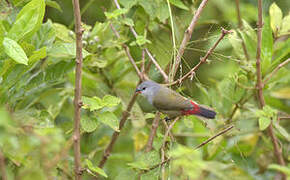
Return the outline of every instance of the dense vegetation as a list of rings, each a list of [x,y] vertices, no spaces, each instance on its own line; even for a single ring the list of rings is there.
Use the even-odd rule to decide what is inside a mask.
[[[74,9],[70,0],[1,0],[0,5],[0,172],[2,179],[72,179],[76,177],[86,179],[97,177],[101,179],[237,179],[283,179],[290,178],[289,152],[290,133],[290,64],[290,24],[289,1],[281,0],[274,1],[266,0],[262,1],[263,16],[258,27],[258,2],[253,0],[237,1],[225,0],[210,0],[202,10],[189,40],[182,49],[182,42],[188,34],[187,30],[202,1],[180,0],[121,0],[117,1],[81,0],[82,34],[74,33]],[[192,116],[186,116],[176,121],[164,122],[165,115],[155,112],[152,106],[143,98],[134,94],[136,87],[141,80],[148,78],[160,83],[166,84],[174,82],[194,68],[188,77],[176,82],[170,87],[184,96],[213,108],[219,113],[214,120],[207,120]],[[82,93],[80,129],[81,169],[74,170],[75,165],[73,145],[74,141],[74,100],[77,35],[82,35]],[[216,42],[217,46],[210,52]],[[158,64],[152,63],[155,58]],[[260,31],[262,39],[258,39]],[[214,136],[213,140],[205,141]]]

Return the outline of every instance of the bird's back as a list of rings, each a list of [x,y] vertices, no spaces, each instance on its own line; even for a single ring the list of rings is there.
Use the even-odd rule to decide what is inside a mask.
[[[157,93],[155,93],[155,95],[153,99],[153,104],[157,109],[162,110],[183,110],[192,108],[192,105],[189,100],[172,90],[166,87],[161,87],[163,88],[159,88],[159,92]]]

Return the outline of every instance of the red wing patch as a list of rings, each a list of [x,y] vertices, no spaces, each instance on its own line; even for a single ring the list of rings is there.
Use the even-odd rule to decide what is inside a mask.
[[[192,101],[189,102],[193,105],[193,108],[188,110],[183,110],[181,111],[182,115],[186,115],[197,114],[200,112],[200,108],[197,104]]]

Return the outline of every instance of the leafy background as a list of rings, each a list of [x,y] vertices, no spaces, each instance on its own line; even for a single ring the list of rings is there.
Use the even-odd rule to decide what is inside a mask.
[[[182,67],[177,76],[190,70],[214,43],[220,35],[220,27],[232,29],[233,33],[227,36],[219,45],[209,59],[209,63],[202,66],[192,80],[188,79],[179,86],[171,87],[183,95],[215,109],[218,113],[217,118],[213,120],[204,120],[191,116],[184,117],[171,129],[177,141],[170,142],[167,148],[167,156],[174,158],[166,166],[165,176],[172,179],[227,179],[231,177],[238,179],[273,179],[279,170],[290,176],[289,164],[285,168],[277,165],[271,141],[265,130],[273,120],[275,132],[283,149],[284,159],[289,162],[289,125],[290,101],[290,86],[289,65],[284,66],[269,80],[264,89],[264,95],[267,105],[260,111],[255,90],[256,79],[255,75],[257,2],[252,0],[240,1],[241,14],[243,21],[243,28],[239,30],[234,0],[213,0],[208,3],[199,20],[182,60]],[[139,80],[121,45],[127,44],[133,57],[140,67],[142,59],[142,48],[147,46],[164,70],[173,57],[172,30],[174,28],[177,47],[182,40],[183,34],[200,2],[187,0],[169,0],[172,11],[173,27],[171,27],[167,1],[163,0],[119,0],[122,10],[116,10],[113,1],[91,0],[80,1],[84,32],[83,37],[83,52],[84,60],[82,80],[83,106],[81,122],[81,140],[82,166],[87,168],[83,175],[83,179],[91,179],[97,174],[106,179],[159,179],[162,175],[160,166],[150,171],[150,168],[161,162],[160,151],[164,134],[164,127],[160,124],[154,140],[152,151],[145,153],[144,149],[148,139],[153,118],[152,107],[142,98],[138,96],[138,103],[134,104],[129,119],[123,129],[103,170],[97,167],[103,152],[110,141],[112,133],[119,130],[118,123]],[[70,148],[73,128],[73,107],[75,52],[75,39],[72,3],[68,0],[9,0],[0,2],[0,146],[5,160],[8,179],[70,179],[74,178],[73,167],[73,152]],[[279,0],[275,1],[265,0],[263,4],[264,18],[262,49],[262,73],[264,78],[268,77],[275,67],[289,58],[290,46],[289,32],[290,26],[289,1]],[[229,125],[235,125],[234,129],[197,150],[193,148]],[[152,64],[148,74],[150,78],[161,83],[163,78]],[[139,35],[136,40],[127,27],[133,25]],[[248,61],[240,45],[244,40],[249,56]],[[121,36],[117,39],[109,26],[111,22]],[[146,65],[150,60],[146,57]]]

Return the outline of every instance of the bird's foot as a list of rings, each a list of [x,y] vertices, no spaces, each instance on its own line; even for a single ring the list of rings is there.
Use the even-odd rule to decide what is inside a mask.
[[[165,121],[168,122],[170,122],[172,119],[168,117],[165,117]]]

